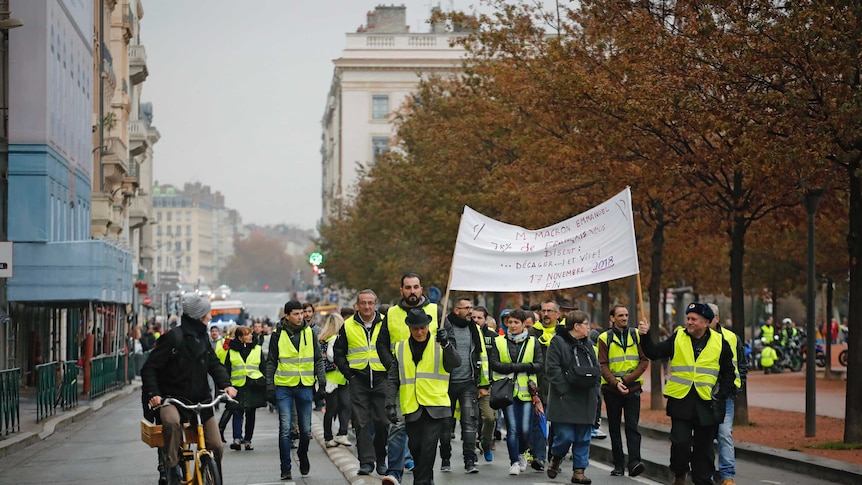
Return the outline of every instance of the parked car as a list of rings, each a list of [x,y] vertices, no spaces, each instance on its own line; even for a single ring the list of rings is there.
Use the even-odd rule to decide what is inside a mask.
[[[231,288],[227,285],[223,285],[225,284],[219,286],[217,290],[214,293],[213,299],[218,300],[226,300],[230,298],[231,294]]]

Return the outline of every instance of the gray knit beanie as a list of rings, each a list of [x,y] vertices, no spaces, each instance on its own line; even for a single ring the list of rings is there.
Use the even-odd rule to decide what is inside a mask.
[[[182,303],[183,314],[184,314],[195,320],[199,320],[208,314],[211,309],[211,305],[208,299],[206,299],[194,293],[189,293],[183,296]]]

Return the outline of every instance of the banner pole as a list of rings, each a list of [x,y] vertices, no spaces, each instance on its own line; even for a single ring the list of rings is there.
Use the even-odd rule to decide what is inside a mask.
[[[638,316],[638,321],[645,320],[644,303],[643,304],[642,288],[641,284],[640,273],[637,273],[636,276],[637,298]]]

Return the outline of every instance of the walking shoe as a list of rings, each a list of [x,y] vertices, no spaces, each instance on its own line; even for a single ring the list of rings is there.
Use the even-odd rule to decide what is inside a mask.
[[[373,472],[374,468],[373,465],[361,465],[357,473],[357,475],[369,475]]]
[[[326,448],[333,448],[338,446],[338,443],[334,440],[326,440],[325,443]]]
[[[382,478],[382,484],[387,485],[400,485],[398,479],[392,475],[388,475]]]
[[[574,469],[572,477],[570,482],[577,484],[591,484],[591,479],[585,476],[584,473],[585,469],[581,468],[577,468],[579,469]]]
[[[628,471],[630,477],[634,477],[639,475],[645,471],[645,464],[641,461],[636,461],[629,464]],[[727,485],[726,483],[721,485]],[[734,484],[729,484],[732,485]]]
[[[483,453],[484,458],[486,462],[492,462],[493,460],[493,453],[490,448],[486,448]]]
[[[347,446],[352,446],[352,444],[346,435],[337,435],[334,439],[335,442],[340,445]]]
[[[721,481],[721,485],[735,485],[735,481],[734,478],[733,478],[727,477],[729,478],[726,478]]]
[[[300,468],[300,472],[302,476],[308,475],[310,471],[310,463],[307,454],[300,454],[299,456]]]
[[[509,471],[509,475],[519,475],[521,470],[520,471],[520,467],[519,463],[514,463],[510,466]]]
[[[624,476],[624,471],[623,467],[619,466],[615,466],[611,472],[610,471],[610,476]]]
[[[253,451],[254,449],[250,441],[246,441],[245,443],[244,441],[244,446],[245,450],[249,451]]]
[[[501,431],[497,429],[495,429],[493,433],[494,439],[496,441],[501,441],[502,438]]]
[[[519,471],[523,472],[524,471],[525,471],[527,467],[527,463],[526,458],[524,454],[520,454],[519,456],[518,454],[518,461]]]
[[[546,470],[547,476],[552,479],[556,478],[560,471],[561,464],[564,458],[560,457],[556,457],[552,455]]]
[[[451,471],[451,467],[450,460],[444,459],[442,460],[441,461],[441,466],[440,468],[441,472],[447,472]]]
[[[531,468],[537,471],[542,472],[540,471],[545,471],[545,464],[543,460],[539,459],[534,459],[530,464]]]
[[[607,436],[607,434],[603,432],[600,428],[593,428],[591,432],[591,438],[596,439],[605,439]]]
[[[385,463],[378,463],[376,467],[376,474],[382,477],[385,476],[387,471],[387,467]]]
[[[480,471],[479,470],[473,462],[469,462],[465,463],[465,473],[470,474],[478,473]]]
[[[291,470],[281,471],[281,480],[292,480],[292,477]]]
[[[406,460],[405,463],[405,470],[412,472],[414,470],[415,466],[415,465],[414,461],[410,460]]]
[[[228,446],[233,450],[241,450],[241,442],[237,440],[235,440]]]

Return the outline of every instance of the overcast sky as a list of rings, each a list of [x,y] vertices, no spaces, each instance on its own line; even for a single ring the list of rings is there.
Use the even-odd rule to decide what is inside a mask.
[[[332,60],[340,57],[345,44],[345,34],[366,23],[366,13],[382,2],[370,0],[142,0],[141,42],[146,48],[149,77],[143,85],[142,102],[153,102],[154,122],[162,137],[154,147],[154,180],[175,185],[198,181],[224,193],[227,206],[239,211],[245,223],[272,224],[283,223],[314,229],[321,214],[321,119],[333,72]],[[480,0],[404,0],[393,4],[407,6],[407,22],[412,32],[426,32],[431,5],[470,11]]]

